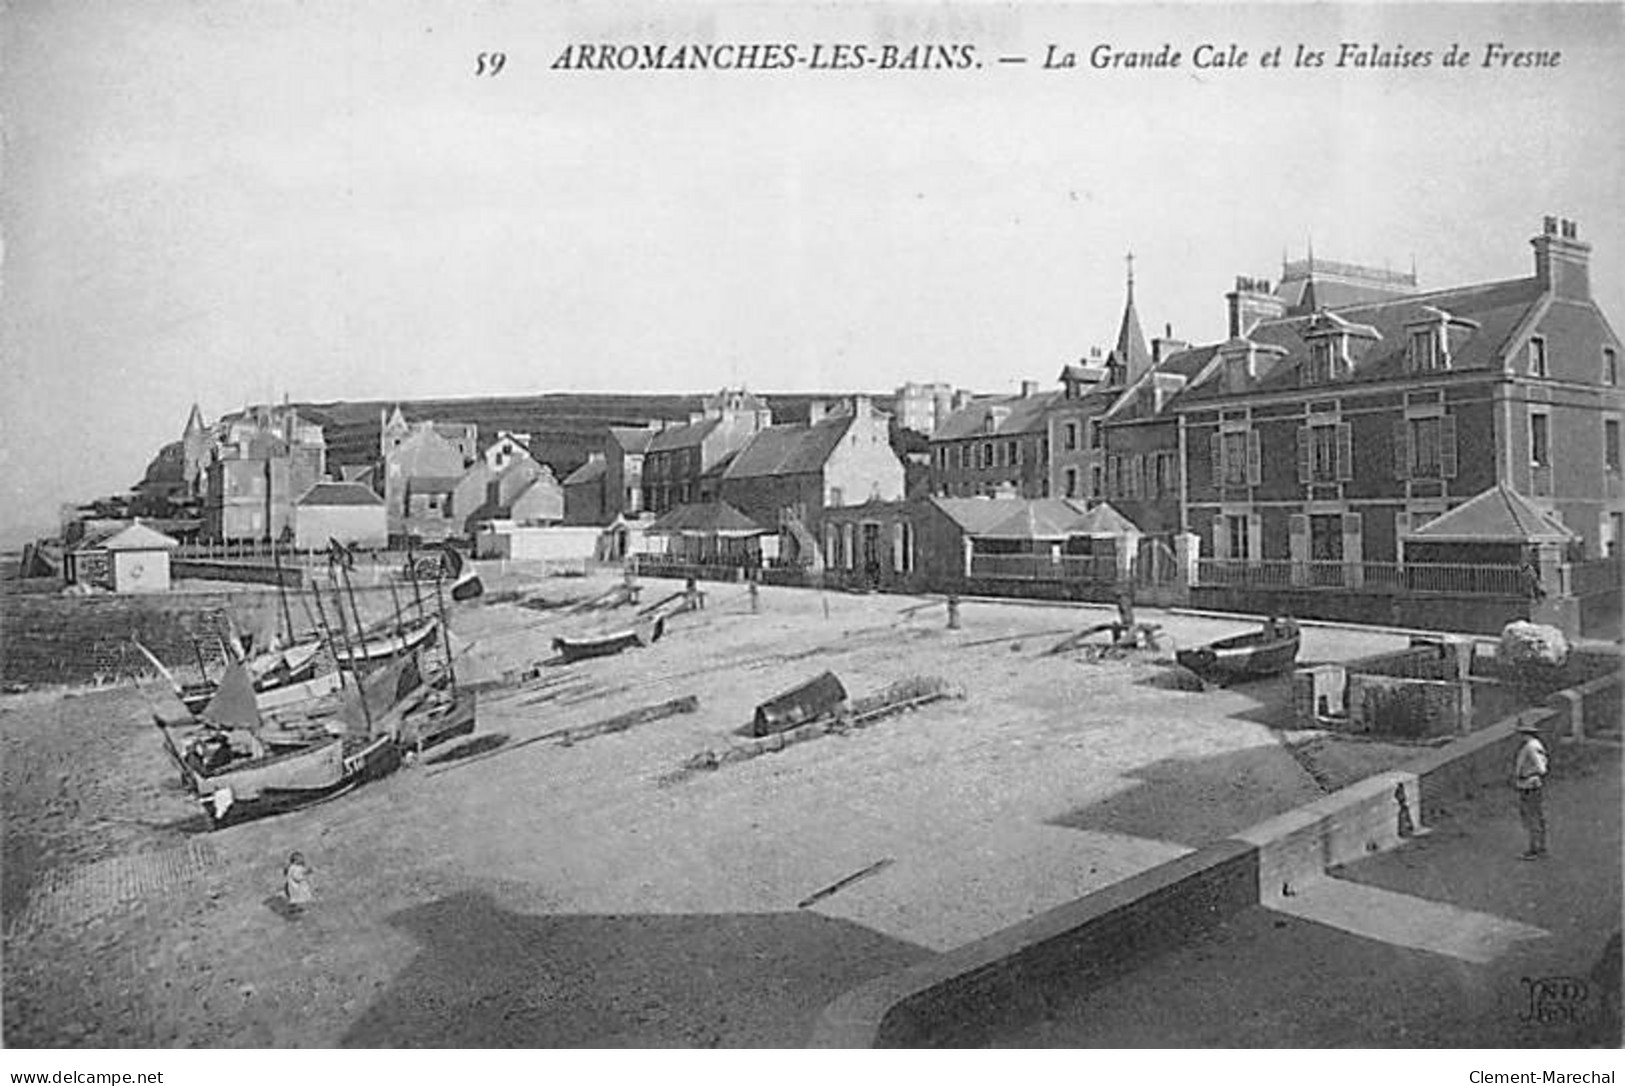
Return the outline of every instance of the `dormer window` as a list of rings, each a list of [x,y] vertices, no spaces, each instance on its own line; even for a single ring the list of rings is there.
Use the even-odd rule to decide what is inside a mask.
[[[1528,371],[1531,376],[1545,378],[1549,376],[1546,343],[1543,337],[1537,336],[1531,338],[1528,345]]]
[[[1435,370],[1443,368],[1443,353],[1440,349],[1439,329],[1435,327],[1413,328],[1410,334],[1410,368],[1419,371]]]
[[[1349,321],[1333,312],[1321,311],[1315,315],[1304,334],[1309,348],[1308,362],[1300,369],[1301,384],[1310,385],[1348,378],[1354,366],[1354,354],[1351,341],[1357,338],[1366,343],[1374,342],[1381,339],[1381,335],[1374,327]]]
[[[1310,342],[1310,366],[1305,370],[1306,384],[1319,385],[1338,376],[1339,364],[1344,355],[1341,344],[1345,337],[1333,337],[1329,335]]]

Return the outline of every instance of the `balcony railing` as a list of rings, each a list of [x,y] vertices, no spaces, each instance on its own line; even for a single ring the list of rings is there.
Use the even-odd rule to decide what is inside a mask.
[[[1528,589],[1518,566],[1494,564],[1402,564],[1391,562],[1356,562],[1224,559],[1203,558],[1198,561],[1198,585],[1262,589],[1315,588],[1450,595],[1525,595]]]

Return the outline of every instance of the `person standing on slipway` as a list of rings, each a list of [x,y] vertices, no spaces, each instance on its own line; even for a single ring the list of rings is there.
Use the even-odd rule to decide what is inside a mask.
[[[1514,786],[1518,793],[1520,818],[1528,835],[1528,848],[1521,856],[1527,860],[1539,858],[1546,853],[1546,828],[1543,804],[1544,796],[1544,781],[1549,769],[1548,754],[1539,736],[1539,729],[1533,725],[1520,723],[1517,730],[1525,738],[1517,753],[1514,768]]]

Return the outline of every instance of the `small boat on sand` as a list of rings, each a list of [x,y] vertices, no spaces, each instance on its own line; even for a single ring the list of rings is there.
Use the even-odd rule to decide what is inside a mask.
[[[598,635],[569,637],[563,636],[554,638],[552,645],[566,663],[588,658],[616,654],[630,647],[646,647],[659,639],[664,633],[664,616],[657,616],[651,620],[642,622],[626,629]]]
[[[1276,675],[1293,668],[1300,646],[1300,632],[1296,623],[1289,619],[1270,619],[1260,631],[1217,640],[1201,647],[1176,651],[1175,658],[1177,663],[1195,673],[1205,681],[1223,685]]]

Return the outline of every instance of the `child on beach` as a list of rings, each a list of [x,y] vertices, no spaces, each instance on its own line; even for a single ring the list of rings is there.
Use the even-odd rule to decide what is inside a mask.
[[[285,894],[290,914],[297,917],[313,899],[313,892],[310,880],[310,870],[301,852],[295,851],[290,855],[285,871]]]

